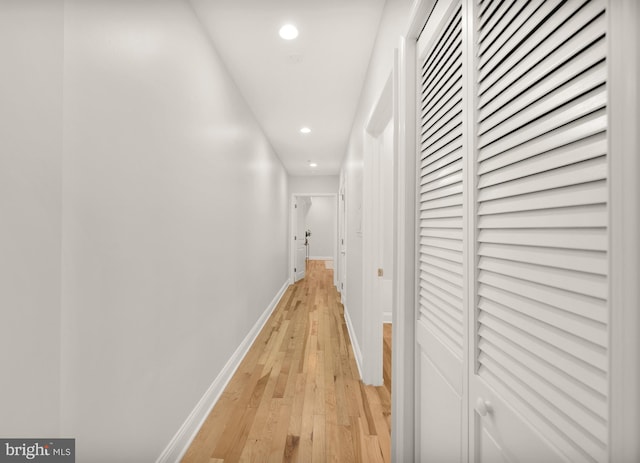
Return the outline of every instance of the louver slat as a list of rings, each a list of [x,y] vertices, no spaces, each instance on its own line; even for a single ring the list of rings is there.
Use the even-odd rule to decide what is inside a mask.
[[[463,268],[462,264],[463,246],[463,188],[464,174],[462,138],[463,134],[462,53],[462,11],[459,3],[454,8],[422,64],[420,119],[420,174],[419,183],[420,287],[419,320],[428,326],[455,355],[462,359],[464,334],[463,323]]]
[[[576,249],[606,251],[607,247],[607,234],[605,228],[598,228],[577,230],[572,228],[560,229],[485,229],[480,232],[478,238],[478,243],[492,243],[515,244],[523,246],[535,246],[551,248]]]
[[[596,40],[605,33],[606,23],[601,7],[591,2],[576,12],[574,16],[568,16],[575,8],[577,1],[565,3],[558,11],[563,13],[562,18],[555,15],[547,16],[546,21],[536,28],[534,33],[526,38],[511,54],[487,75],[479,75],[482,86],[480,90],[481,100],[479,105],[483,106],[507,87],[517,83],[523,76],[537,68],[544,67],[548,70],[554,70],[552,63],[559,61],[563,62],[575,55],[575,50],[579,50],[583,46]],[[543,8],[553,9],[554,2],[544,2]],[[522,33],[529,35],[528,30]]]
[[[479,6],[478,57],[477,185],[476,196],[477,307],[476,332],[478,375],[503,396],[549,439],[578,461],[607,461],[608,437],[609,305],[608,198],[606,16],[604,0],[556,2],[519,2],[518,6],[500,2],[486,2]]]
[[[501,50],[495,46],[498,40],[502,43],[516,32],[521,26],[523,21],[527,19],[537,7],[533,2],[524,2],[517,0],[513,0],[512,6],[500,22],[502,24],[507,23],[511,25],[506,29],[499,27],[494,27],[490,32],[483,29],[482,34],[479,39],[479,43],[483,43],[483,61],[488,61],[493,55]]]

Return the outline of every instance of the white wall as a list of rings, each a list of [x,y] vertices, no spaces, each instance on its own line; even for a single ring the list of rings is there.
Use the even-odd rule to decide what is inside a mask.
[[[305,228],[311,231],[312,235],[309,239],[309,255],[310,259],[333,259],[335,254],[337,234],[336,221],[337,212],[336,205],[337,200],[335,196],[311,196],[311,205],[306,214],[306,221]]]
[[[57,437],[59,428],[60,306],[60,277],[62,116],[63,0],[1,0],[0,5],[0,55],[2,59],[0,75],[0,392],[0,437]]]
[[[339,178],[338,174],[333,176],[289,176],[289,190],[291,195],[320,194],[337,194],[339,189]]]
[[[127,2],[67,0],[65,6],[63,215],[62,220],[62,434],[77,438],[78,461],[94,461],[91,457],[113,462],[155,461],[287,279],[287,176],[186,1]]]
[[[347,261],[346,269],[347,293],[345,308],[352,323],[354,342],[361,346],[364,334],[363,327],[364,308],[363,303],[363,252],[361,227],[362,219],[364,147],[365,127],[372,110],[379,98],[393,68],[394,49],[398,47],[401,36],[406,32],[412,0],[388,0],[386,4],[359,103],[341,173],[344,178],[346,187]]]

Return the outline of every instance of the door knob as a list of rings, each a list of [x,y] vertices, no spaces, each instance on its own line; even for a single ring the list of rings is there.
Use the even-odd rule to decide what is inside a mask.
[[[485,417],[486,415],[491,413],[493,409],[490,401],[485,401],[482,397],[478,397],[478,398],[476,402],[475,409],[480,416]]]

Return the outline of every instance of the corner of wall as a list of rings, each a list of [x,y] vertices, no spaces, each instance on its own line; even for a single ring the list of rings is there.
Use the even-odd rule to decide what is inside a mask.
[[[289,287],[290,283],[287,279],[269,305],[234,352],[185,421],[156,461],[156,463],[171,463],[179,461],[184,455],[205,421],[216,404],[257,337]]]

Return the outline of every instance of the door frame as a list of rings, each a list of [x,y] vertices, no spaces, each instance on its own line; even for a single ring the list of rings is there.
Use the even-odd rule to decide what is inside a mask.
[[[381,206],[380,201],[380,165],[380,137],[390,121],[395,121],[393,107],[394,102],[393,93],[394,78],[392,72],[372,110],[365,128],[364,141],[363,196],[363,303],[362,308],[363,314],[364,336],[362,342],[362,379],[365,384],[379,386],[383,384],[383,317],[378,288],[378,278],[379,251],[382,232],[378,226]],[[397,151],[394,145],[393,153],[394,165]],[[394,126],[394,141],[396,131]]]
[[[437,0],[414,0],[405,34],[401,37],[398,51],[396,84],[394,88],[394,109],[396,128],[396,163],[394,167],[396,195],[396,228],[394,236],[395,258],[394,299],[392,353],[392,384],[391,449],[393,461],[414,461],[416,444],[415,436],[418,404],[415,393],[416,353],[416,323],[417,283],[416,258],[418,233],[416,219],[417,136],[416,125],[418,108],[416,104],[417,40]]]
[[[340,177],[338,203],[338,222],[337,249],[336,253],[337,257],[336,270],[334,273],[336,287],[340,293],[341,303],[346,305],[347,283],[347,274],[346,270],[347,254],[347,218],[346,177],[342,175]]]
[[[288,240],[289,238],[289,276],[290,284],[295,284],[295,273],[293,270],[295,266],[296,250],[296,244],[294,238],[296,231],[296,210],[295,206],[297,198],[306,197],[332,197],[334,204],[334,213],[333,247],[333,253],[332,257],[334,264],[334,284],[337,288],[337,273],[335,269],[339,251],[338,234],[338,216],[339,214],[338,193],[295,193],[291,195],[290,202],[289,227]]]
[[[640,177],[640,137],[637,130],[640,119],[640,94],[637,83],[640,78],[640,34],[637,27],[640,22],[640,6],[636,0],[608,0],[608,58],[610,62],[608,81],[610,111],[609,115],[610,191],[610,230],[609,243],[611,268],[610,299],[611,314],[610,327],[610,418],[609,441],[611,461],[638,461],[640,457],[640,443],[637,438],[640,427],[640,314],[640,289],[637,284],[640,273],[640,248],[637,235],[640,231],[640,187],[637,182]]]
[[[415,461],[416,405],[415,386],[416,356],[415,331],[416,327],[417,275],[416,269],[417,231],[416,215],[417,137],[416,125],[417,117],[416,92],[417,40],[437,0],[415,0],[410,11],[408,25],[405,33],[400,39],[397,57],[397,78],[394,87],[395,144],[396,152],[394,171],[396,195],[394,246],[395,265],[392,352],[392,385],[391,444],[392,461]]]

